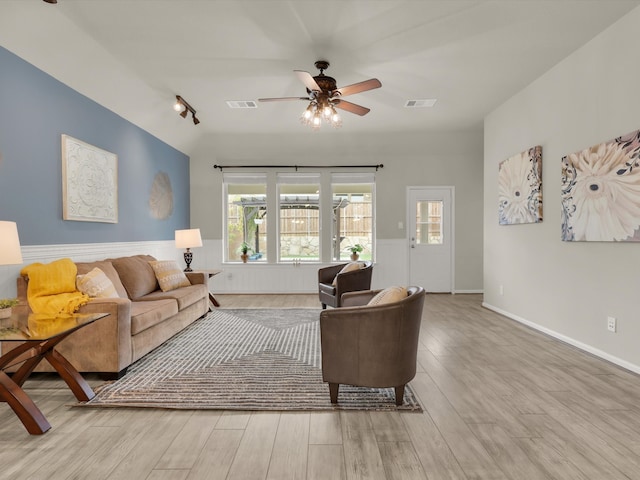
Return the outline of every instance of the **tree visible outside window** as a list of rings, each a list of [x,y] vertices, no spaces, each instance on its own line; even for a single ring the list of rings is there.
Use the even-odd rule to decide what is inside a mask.
[[[241,261],[241,247],[244,242],[249,245],[249,261],[267,262],[267,216],[266,183],[227,183],[226,188],[226,201],[227,205],[226,226],[226,260],[231,261]]]
[[[373,233],[374,229],[373,206],[373,184],[371,175],[362,175],[362,183],[356,183],[358,176],[354,174],[345,177],[335,173],[332,177],[333,208],[332,235],[332,260],[337,261],[350,261],[351,252],[350,248],[360,244],[364,249],[359,254],[361,260],[371,260],[373,256]]]

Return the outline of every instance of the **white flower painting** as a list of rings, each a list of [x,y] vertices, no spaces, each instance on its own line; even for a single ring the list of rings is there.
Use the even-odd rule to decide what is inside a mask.
[[[562,161],[562,241],[605,241],[636,242],[640,240],[640,130],[565,156]]]
[[[516,224],[537,223],[542,222],[542,146],[535,146],[500,163],[498,179],[499,199],[499,224],[504,225]]]

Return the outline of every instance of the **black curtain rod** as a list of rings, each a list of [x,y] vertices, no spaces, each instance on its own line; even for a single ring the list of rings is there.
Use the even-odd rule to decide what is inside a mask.
[[[376,171],[384,167],[384,164],[378,164],[374,165],[214,165],[213,168],[221,171],[225,168],[249,168],[253,169],[270,168],[293,168],[297,171],[298,169],[309,168],[317,169],[318,168],[375,168]]]

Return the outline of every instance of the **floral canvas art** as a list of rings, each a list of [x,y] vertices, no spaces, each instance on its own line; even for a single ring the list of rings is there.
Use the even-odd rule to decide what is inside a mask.
[[[640,129],[631,133],[568,155],[562,158],[562,241],[605,241],[636,242],[640,241]]]
[[[498,180],[499,196],[499,221],[501,225],[537,223],[542,221],[542,146],[535,146],[500,163]]]

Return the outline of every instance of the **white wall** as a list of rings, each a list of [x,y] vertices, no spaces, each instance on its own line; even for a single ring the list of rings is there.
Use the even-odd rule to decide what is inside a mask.
[[[288,137],[273,135],[223,135],[202,139],[191,155],[191,227],[200,228],[206,244],[206,268],[219,268],[226,272],[214,281],[219,292],[317,292],[317,265],[300,267],[222,264],[222,173],[213,169],[213,164],[232,165],[358,165],[385,164],[376,174],[376,220],[377,252],[372,284],[374,288],[408,283],[406,265],[407,245],[405,228],[399,229],[398,222],[406,223],[406,186],[455,186],[456,196],[455,290],[461,292],[482,291],[482,132],[454,132],[433,134],[390,132],[386,135],[366,136],[349,133],[345,125],[340,131],[314,132],[302,130],[300,134]]]
[[[563,156],[640,128],[640,98],[637,94],[640,66],[637,61],[637,27],[640,23],[640,7],[636,9],[487,116],[485,120],[484,151],[484,294],[485,305],[636,371],[640,371],[640,300],[640,243],[562,242],[560,238],[560,163]],[[534,145],[543,146],[543,186],[544,218],[542,224],[499,226],[497,215],[497,175],[499,162]],[[615,316],[618,321],[618,333],[607,332],[606,316]],[[504,287],[504,294],[500,296],[499,285]]]

